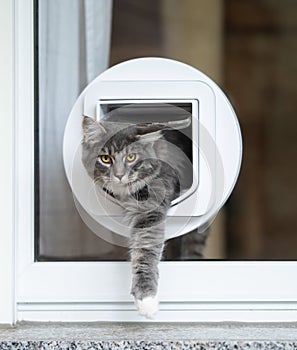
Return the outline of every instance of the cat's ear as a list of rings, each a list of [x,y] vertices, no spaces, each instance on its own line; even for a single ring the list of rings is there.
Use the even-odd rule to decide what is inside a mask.
[[[164,122],[164,129],[177,129],[177,130],[186,128],[191,125],[191,124],[192,119],[191,116],[188,117],[180,120]]]
[[[160,139],[163,135],[161,130],[157,131],[149,132],[146,133],[140,134],[138,136],[138,140],[147,143],[153,143]]]
[[[102,123],[95,120],[89,117],[84,117],[83,120],[82,124],[84,141],[87,142],[89,142],[96,139],[96,137],[103,133],[107,133],[107,132]]]
[[[162,136],[162,130],[178,129],[182,129],[188,127],[191,123],[191,117],[188,117],[188,118],[176,121],[160,122],[147,123],[137,124],[138,139],[148,142],[154,142],[161,138]]]

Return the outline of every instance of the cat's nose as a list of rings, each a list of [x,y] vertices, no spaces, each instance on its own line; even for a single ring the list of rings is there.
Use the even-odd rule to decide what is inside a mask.
[[[120,180],[123,178],[124,174],[120,173],[121,174],[115,174],[115,178],[116,177]]]

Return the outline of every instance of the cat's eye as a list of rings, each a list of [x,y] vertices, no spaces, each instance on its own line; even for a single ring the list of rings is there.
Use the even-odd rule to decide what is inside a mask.
[[[136,154],[132,153],[130,155],[129,153],[126,157],[126,158],[128,162],[133,162],[136,158]]]
[[[102,155],[101,154],[100,159],[104,164],[111,164],[112,161],[110,156],[106,155]]]

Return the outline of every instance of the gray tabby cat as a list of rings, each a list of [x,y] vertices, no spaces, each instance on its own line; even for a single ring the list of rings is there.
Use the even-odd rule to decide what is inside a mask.
[[[164,245],[164,229],[166,216],[172,200],[179,195],[180,185],[179,180],[182,174],[182,156],[171,150],[163,136],[163,130],[185,128],[191,124],[191,118],[177,121],[148,123],[134,125],[104,121],[97,122],[88,117],[84,117],[83,125],[82,161],[89,175],[99,187],[116,199],[124,204],[125,215],[131,230],[130,235],[130,253],[133,277],[131,294],[133,295],[140,314],[150,318],[158,311],[158,302],[156,297],[158,286],[158,265],[161,258]]]

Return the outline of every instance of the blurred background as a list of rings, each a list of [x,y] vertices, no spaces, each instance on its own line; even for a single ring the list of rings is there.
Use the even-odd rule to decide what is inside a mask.
[[[62,162],[62,139],[64,127],[72,105],[81,91],[94,77],[107,68],[128,59],[149,56],[167,57],[190,64],[208,75],[222,88],[234,106],[242,129],[244,149],[241,173],[233,193],[211,227],[207,240],[205,259],[297,259],[297,58],[297,2],[293,0],[124,0],[103,1],[75,0],[61,2],[54,0],[35,0],[36,66],[38,104],[36,158],[36,190],[36,260],[125,260],[129,257],[125,248],[113,246],[94,235],[81,220],[73,203],[72,195],[64,174]],[[200,244],[206,238],[193,233],[168,243],[165,258],[171,260],[193,260],[201,258]],[[48,164],[51,159],[58,163],[57,167],[48,172]],[[66,83],[62,91],[63,98],[52,91]]]

